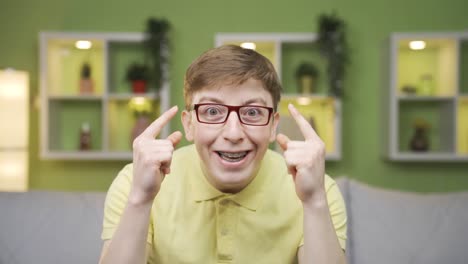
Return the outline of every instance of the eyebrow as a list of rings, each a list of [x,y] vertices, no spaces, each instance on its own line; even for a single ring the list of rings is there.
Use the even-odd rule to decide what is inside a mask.
[[[259,103],[264,105],[265,106],[267,105],[266,101],[262,98],[253,98],[255,99],[251,99],[245,102],[244,105],[247,105],[255,103]]]
[[[222,104],[224,104],[226,103],[221,100],[213,97],[209,97],[206,96],[202,97],[201,97],[199,102],[201,103],[204,102],[210,102]],[[257,103],[263,104],[265,106],[267,105],[266,101],[262,98],[252,98],[254,99],[250,99],[244,102],[243,105],[247,105]]]
[[[199,102],[201,103],[205,101],[206,103],[206,101],[211,102],[222,104],[224,104],[224,102],[223,101],[213,97],[209,97],[203,96],[205,97],[201,97]]]

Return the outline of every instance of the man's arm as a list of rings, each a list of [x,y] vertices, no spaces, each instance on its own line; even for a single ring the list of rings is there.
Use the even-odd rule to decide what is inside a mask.
[[[309,208],[304,207],[304,245],[299,248],[298,253],[299,264],[314,263],[346,263],[344,251],[342,249],[339,243],[334,226],[333,226],[328,205],[325,198],[325,201],[317,203]]]
[[[102,261],[104,256],[107,252],[108,246],[109,248],[110,242],[112,240],[108,240],[104,241],[101,253],[101,257],[100,258],[99,263],[103,263]],[[147,243],[146,248],[146,261],[148,260],[150,249],[151,251],[150,244]]]
[[[284,155],[288,170],[294,179],[296,192],[303,205],[304,219],[304,244],[298,251],[298,255],[299,263],[303,264],[307,263],[312,264],[340,264],[345,263],[345,257],[340,245],[333,225],[327,200],[327,194],[325,188],[325,145],[308,122],[296,109],[291,103],[288,108],[291,115],[295,120],[300,130],[304,137],[304,141],[292,141],[286,136],[280,133],[277,137],[277,141],[284,151]]]
[[[122,215],[117,229],[112,239],[104,242],[99,263],[101,264],[110,263],[128,263],[143,264],[147,263],[147,258],[150,248],[147,242],[148,230],[151,209],[151,205],[133,205],[129,202]]]
[[[137,137],[133,143],[133,177],[131,187],[125,207],[121,215],[114,233],[111,240],[105,242],[102,250],[100,263],[105,264],[145,264],[147,261],[147,256],[149,252],[147,242],[150,220],[152,206],[155,198],[160,189],[163,180],[166,174],[170,173],[170,167],[174,148],[180,141],[183,135],[178,131],[173,133],[166,139],[155,139],[161,130],[177,113],[177,107],[174,107],[164,113],[150,125]]]

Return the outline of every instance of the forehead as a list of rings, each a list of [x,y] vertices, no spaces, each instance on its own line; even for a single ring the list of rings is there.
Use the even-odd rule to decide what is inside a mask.
[[[260,81],[252,79],[249,80],[239,85],[221,85],[213,87],[208,88],[204,88],[198,91],[194,92],[192,102],[194,103],[211,102],[228,104],[235,105],[241,105],[249,103],[259,103],[263,105],[269,106],[273,106],[273,100],[271,94],[265,89]]]

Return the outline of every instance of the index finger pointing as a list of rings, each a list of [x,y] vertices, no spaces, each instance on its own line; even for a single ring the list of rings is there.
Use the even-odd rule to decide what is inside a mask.
[[[292,104],[288,104],[288,109],[290,113],[295,120],[304,137],[305,140],[312,140],[318,137],[318,136],[315,131],[309,123],[299,112]]]
[[[149,137],[154,138],[159,134],[162,129],[176,114],[178,110],[178,106],[174,106],[165,112],[149,125],[141,134],[145,137]]]

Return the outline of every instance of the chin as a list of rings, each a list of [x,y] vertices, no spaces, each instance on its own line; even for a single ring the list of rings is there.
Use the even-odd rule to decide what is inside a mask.
[[[217,187],[220,191],[225,192],[238,192],[247,186],[250,182],[252,178],[252,176],[245,175],[240,175],[237,173],[229,172],[225,172],[223,173],[219,173],[222,175],[213,176],[216,182]]]
[[[229,162],[224,159],[216,153],[212,155],[213,161],[210,172],[214,172],[211,176],[213,179],[217,188],[221,191],[226,192],[237,192],[243,189],[250,183],[254,176],[255,172],[255,163],[256,151],[248,151],[247,155],[243,158],[234,162]]]

